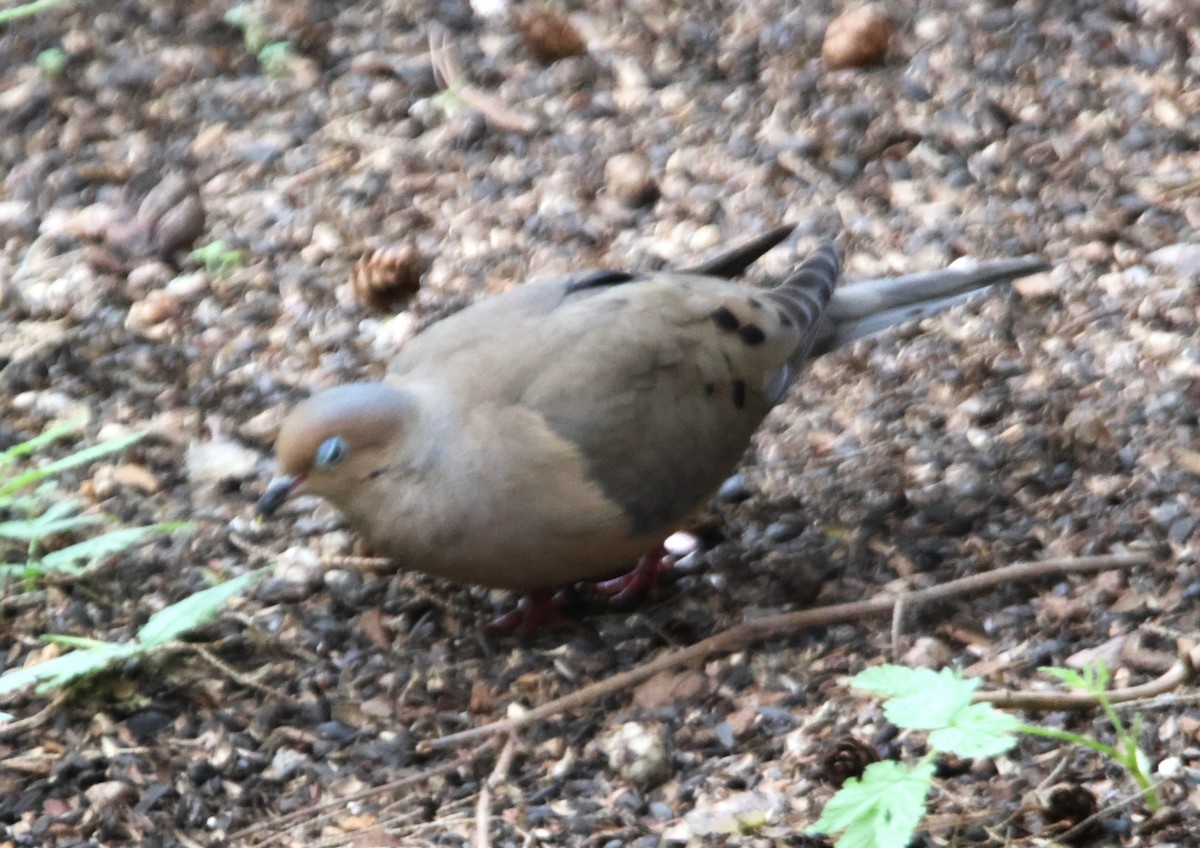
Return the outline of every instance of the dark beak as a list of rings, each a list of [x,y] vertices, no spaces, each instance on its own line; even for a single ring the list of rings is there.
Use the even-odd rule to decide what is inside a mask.
[[[275,478],[271,481],[256,505],[256,513],[259,518],[266,518],[271,516],[283,503],[294,489],[304,478],[299,475],[283,475]]]

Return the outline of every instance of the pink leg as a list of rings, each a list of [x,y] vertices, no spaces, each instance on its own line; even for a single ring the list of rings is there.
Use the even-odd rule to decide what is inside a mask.
[[[486,625],[486,629],[492,631],[511,632],[519,629],[525,637],[530,636],[543,626],[549,626],[562,623],[564,619],[558,610],[563,600],[561,594],[549,589],[540,589],[528,592],[521,599],[516,609],[494,619]]]
[[[652,594],[657,590],[661,576],[673,570],[673,563],[667,556],[666,548],[660,545],[642,557],[632,571],[620,576],[593,584],[596,591],[608,598],[610,602],[618,603],[647,594]]]

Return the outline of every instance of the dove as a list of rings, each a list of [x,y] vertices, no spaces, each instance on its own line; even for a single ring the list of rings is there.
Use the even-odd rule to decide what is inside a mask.
[[[823,243],[772,289],[762,290],[731,281],[793,230],[784,225],[686,270],[653,272],[586,271],[519,286],[471,305],[421,331],[396,354],[383,381],[346,384],[317,392],[287,413],[275,445],[278,472],[258,502],[259,516],[269,516],[292,494],[316,494],[335,506],[372,551],[408,569],[455,581],[527,593],[513,624],[555,619],[551,593],[556,587],[628,573],[596,585],[622,598],[652,585],[663,564],[663,541],[701,510],[738,464],[765,415],[782,400],[807,361],[895,324],[942,310],[980,289],[1040,270],[1043,262],[1027,257],[839,286],[841,259],[832,243]]]

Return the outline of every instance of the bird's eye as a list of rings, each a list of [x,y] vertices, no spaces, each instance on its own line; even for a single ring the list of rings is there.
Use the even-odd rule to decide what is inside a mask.
[[[319,446],[316,452],[314,467],[319,471],[331,469],[340,463],[348,450],[346,440],[339,436],[332,436],[323,441]]]

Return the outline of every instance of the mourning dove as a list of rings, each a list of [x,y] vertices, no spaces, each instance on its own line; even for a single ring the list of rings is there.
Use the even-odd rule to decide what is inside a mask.
[[[271,514],[291,492],[317,494],[337,507],[374,552],[395,559],[401,567],[465,583],[528,591],[604,577],[630,567],[688,521],[733,470],[767,412],[781,400],[806,361],[892,324],[939,310],[977,289],[1040,269],[1039,260],[1021,259],[979,264],[970,268],[835,287],[841,270],[838,252],[827,242],[769,292],[728,281],[790,233],[784,226],[686,271],[649,273],[590,271],[521,286],[463,309],[420,333],[396,355],[384,382],[351,384],[321,391],[299,404],[284,420],[276,444],[279,473],[259,501],[259,514]]]

